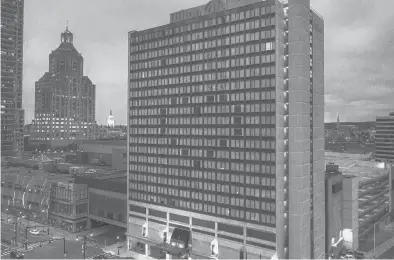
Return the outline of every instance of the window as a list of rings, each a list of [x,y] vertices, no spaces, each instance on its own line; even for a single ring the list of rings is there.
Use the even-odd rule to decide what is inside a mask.
[[[220,140],[220,147],[227,147],[227,140]]]
[[[242,130],[244,129],[240,128],[236,128],[238,129],[234,129],[234,136],[242,136],[242,132],[244,132]]]

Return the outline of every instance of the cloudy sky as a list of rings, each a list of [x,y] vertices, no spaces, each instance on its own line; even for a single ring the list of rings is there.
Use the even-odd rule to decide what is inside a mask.
[[[100,123],[104,123],[111,108],[117,123],[125,124],[127,116],[127,32],[133,30],[141,30],[161,25],[169,22],[169,13],[207,3],[208,0],[63,0],[25,0],[24,57],[24,104],[26,111],[26,123],[30,123],[34,115],[34,84],[48,69],[48,54],[60,44],[60,34],[65,28],[67,20],[70,29],[74,34],[74,44],[84,57],[84,72],[96,85],[96,120]],[[325,112],[325,122],[335,121],[338,112],[342,121],[362,121],[375,120],[375,116],[383,116],[394,110],[394,18],[394,0],[311,0],[312,7],[325,18]]]

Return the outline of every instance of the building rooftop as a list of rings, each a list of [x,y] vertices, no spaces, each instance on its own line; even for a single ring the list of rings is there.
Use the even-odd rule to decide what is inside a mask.
[[[106,145],[123,146],[127,146],[127,140],[85,140],[84,139],[83,144],[89,144]]]
[[[77,175],[75,178],[75,182],[79,184],[87,184],[89,188],[92,188],[102,190],[115,192],[124,194],[125,196],[127,193],[127,178],[125,173],[123,176],[118,176],[111,178],[99,179],[101,178],[95,178],[91,176],[85,175]]]
[[[325,154],[325,158],[326,164],[332,162],[338,165],[341,172],[345,175],[352,175],[358,177],[362,179],[366,179],[375,178],[383,175],[388,173],[388,169],[385,169],[385,165],[383,163],[370,160],[367,160],[368,156],[361,154],[354,154],[331,152],[327,152],[326,150]]]
[[[58,174],[47,172],[43,170],[32,170],[31,168],[21,167],[10,167],[8,168],[1,168],[1,175],[16,175],[30,177],[34,177],[56,181],[62,182],[71,180],[70,175],[68,174]]]

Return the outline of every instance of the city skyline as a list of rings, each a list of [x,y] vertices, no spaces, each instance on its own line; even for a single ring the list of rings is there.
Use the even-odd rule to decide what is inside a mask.
[[[97,91],[97,124],[104,124],[110,108],[119,124],[126,124],[127,64],[127,32],[131,30],[141,30],[170,22],[167,14],[206,3],[206,0],[186,1],[160,1],[138,2],[116,1],[95,3],[94,12],[89,9],[90,1],[51,1],[41,0],[41,5],[35,5],[31,2],[26,2],[24,46],[24,62],[23,97],[26,114],[25,123],[30,123],[34,113],[34,100],[28,98],[34,93],[34,82],[37,81],[47,66],[47,53],[55,49],[58,43],[58,32],[64,30],[68,21],[69,28],[76,37],[75,45],[85,58],[86,75],[96,79]],[[311,0],[314,9],[325,18],[326,55],[325,68],[325,86],[326,91],[325,104],[325,122],[334,122],[339,111],[342,121],[374,121],[376,116],[384,116],[390,112],[390,101],[394,95],[394,91],[388,87],[394,79],[389,70],[392,60],[388,59],[394,51],[391,43],[394,37],[388,28],[393,20],[389,6],[394,4],[390,2],[376,1],[370,3],[365,1],[354,1],[339,2]],[[154,10],[148,11],[150,6],[156,6]],[[357,14],[352,12],[357,5]],[[46,15],[52,13],[57,15]]]

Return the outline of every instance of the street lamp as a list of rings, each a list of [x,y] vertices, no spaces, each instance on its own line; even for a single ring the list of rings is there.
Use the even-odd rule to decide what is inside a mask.
[[[117,243],[118,255],[117,253],[118,257],[120,254],[120,250],[119,241],[120,237],[118,235],[116,239],[117,239]]]
[[[77,236],[76,240],[79,241],[83,239],[82,251],[83,255],[83,259],[86,259],[86,240],[94,235],[92,234],[94,233],[89,233],[91,234],[87,234],[79,235]]]

